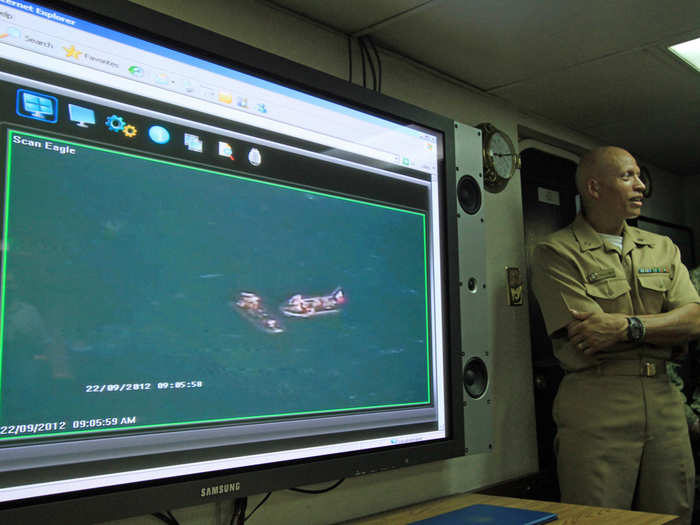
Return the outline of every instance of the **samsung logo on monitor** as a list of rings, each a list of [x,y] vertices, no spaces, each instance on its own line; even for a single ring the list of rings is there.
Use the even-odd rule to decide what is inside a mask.
[[[200,497],[202,498],[220,495],[230,493],[236,492],[240,490],[240,482],[235,482],[233,483],[228,483],[222,484],[206,487],[201,488],[200,493]]]

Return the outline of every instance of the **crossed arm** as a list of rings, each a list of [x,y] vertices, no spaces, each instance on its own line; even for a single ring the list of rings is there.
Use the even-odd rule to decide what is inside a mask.
[[[567,334],[571,343],[586,354],[593,354],[619,343],[627,341],[628,314],[613,314],[598,312],[582,312],[574,310],[570,310],[573,319],[567,326]],[[646,330],[644,341],[651,344],[668,345],[682,344],[692,340],[700,338],[700,304],[693,303],[684,305],[665,313],[636,316],[644,323]]]
[[[627,317],[633,314],[603,312],[599,304],[587,295],[585,287],[579,278],[580,270],[568,259],[546,245],[538,245],[535,250],[535,264],[539,271],[533,273],[538,300],[546,319],[550,322],[548,329],[553,333],[566,336],[574,347],[585,354],[591,355],[614,346],[618,348],[635,345],[627,340]],[[696,339],[700,339],[700,304],[691,302],[663,313],[640,315],[636,316],[644,323],[646,330],[644,342],[657,345],[672,346],[683,344]]]

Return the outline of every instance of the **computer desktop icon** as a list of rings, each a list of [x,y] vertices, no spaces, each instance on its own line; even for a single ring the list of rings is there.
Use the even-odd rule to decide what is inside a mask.
[[[188,133],[184,133],[184,144],[188,150],[201,153],[203,150],[203,140],[197,135]]]
[[[69,117],[72,122],[75,122],[77,126],[85,128],[89,127],[89,125],[94,125],[96,122],[95,114],[94,110],[73,104],[68,104]]]
[[[54,97],[46,94],[38,93],[22,89],[17,89],[16,111],[19,116],[38,120],[51,123],[56,123],[58,119],[58,100]]]
[[[148,130],[148,135],[151,140],[157,144],[164,145],[170,141],[170,134],[168,130],[164,127],[159,125],[152,125]]]

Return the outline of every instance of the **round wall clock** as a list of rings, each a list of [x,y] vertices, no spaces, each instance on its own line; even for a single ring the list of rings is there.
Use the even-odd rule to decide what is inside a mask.
[[[484,184],[486,189],[494,193],[502,191],[520,166],[520,158],[509,136],[489,123],[482,123],[477,126],[482,132],[482,151],[484,174]]]
[[[645,190],[643,194],[644,198],[646,199],[650,197],[652,193],[652,181],[650,173],[648,168],[644,166],[640,166],[640,173],[639,177],[642,182],[645,186]]]

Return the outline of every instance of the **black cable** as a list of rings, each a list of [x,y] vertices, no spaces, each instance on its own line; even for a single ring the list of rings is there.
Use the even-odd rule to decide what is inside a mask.
[[[358,39],[358,45],[360,49],[361,56],[362,70],[362,79],[363,87],[367,88],[366,79],[366,67],[364,54],[362,45],[360,39]]]
[[[319,494],[328,492],[336,488],[343,482],[345,478],[342,478],[331,486],[323,489],[314,490],[316,489],[310,489],[290,488],[289,490],[302,493],[311,494]]]
[[[163,514],[161,513],[152,513],[152,516],[156,518],[169,525],[173,525],[169,518]]]
[[[348,70],[349,68],[348,77],[348,82],[352,83],[353,79],[353,63],[352,42],[352,38],[349,34],[347,37],[348,47]]]
[[[167,514],[159,512],[154,513],[151,515],[162,521],[168,525],[179,525],[179,523],[173,515],[171,511],[167,511],[166,510]]]
[[[247,505],[247,497],[242,497],[240,498],[235,498],[234,500],[233,511],[231,516],[230,525],[243,525],[245,521],[245,512]]]
[[[363,60],[365,56],[366,56],[372,75],[373,86],[372,88],[375,92],[377,89],[377,79],[374,64],[372,60],[371,56],[366,43],[365,37],[361,37],[357,40],[360,43],[363,54]]]
[[[380,73],[380,64],[378,54],[375,46],[371,37],[365,37],[365,44],[367,51],[368,57],[371,63],[375,64],[374,60],[372,60],[372,56],[370,52],[370,47],[374,53],[376,64],[377,65],[373,65],[373,73],[375,76],[376,81],[375,86],[375,91],[378,92],[380,91],[380,84],[381,80]]]
[[[381,93],[382,69],[381,59],[376,46],[372,38],[368,38],[371,47],[376,57],[377,65],[378,76],[377,85],[377,92]]]
[[[371,89],[376,90],[376,79],[374,75],[374,70],[373,63],[370,58],[369,53],[366,42],[365,43],[364,37],[358,37],[358,41],[362,54],[363,59],[369,66],[369,70],[372,74],[372,85]],[[368,75],[368,86],[369,84],[369,73]]]
[[[272,492],[268,492],[267,494],[258,504],[250,513],[247,517],[244,518],[246,522],[269,498],[271,496]]]
[[[245,514],[247,503],[247,498],[236,498],[234,502],[230,525],[243,525],[270,497],[273,492],[268,492],[265,496],[247,516]],[[343,482],[345,478],[343,478],[334,483],[332,486],[322,489],[311,489],[291,488],[288,490],[308,494],[320,494],[328,492],[338,487]],[[171,523],[166,516],[159,513],[154,515],[170,525],[178,525],[174,517],[170,514],[175,523]]]
[[[247,498],[236,498],[234,502],[230,525],[243,525],[270,497],[273,492],[268,492],[265,496],[246,517],[245,513],[247,505]],[[290,488],[289,490],[301,493],[310,494],[320,494],[328,492],[338,487],[343,482],[345,478],[339,480],[329,487],[322,489],[312,489]],[[153,515],[171,525],[179,525],[170,512],[169,514],[176,523],[171,523],[166,516],[159,513]]]

